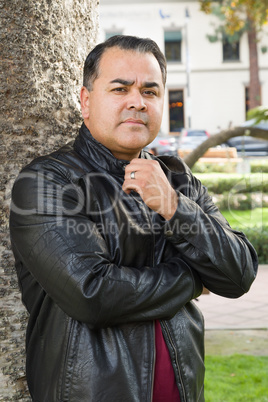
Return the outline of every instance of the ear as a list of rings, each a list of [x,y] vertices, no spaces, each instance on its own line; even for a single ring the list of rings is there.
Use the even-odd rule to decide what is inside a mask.
[[[86,87],[83,86],[81,89],[80,94],[81,109],[83,118],[86,119],[89,117],[89,102],[90,104],[89,97],[89,92]]]

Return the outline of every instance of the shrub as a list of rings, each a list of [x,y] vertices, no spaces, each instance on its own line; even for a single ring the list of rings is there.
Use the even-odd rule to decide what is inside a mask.
[[[254,173],[260,173],[260,172],[264,173],[268,173],[268,161],[267,159],[263,159],[259,161],[257,161],[255,160],[250,162],[251,168],[251,172]]]
[[[243,232],[247,237],[254,247],[258,255],[260,265],[261,264],[268,264],[268,226],[265,226],[261,228],[262,229],[256,227],[243,229]],[[237,230],[241,230],[241,228],[236,228]]]
[[[203,162],[198,162],[193,166],[192,170],[193,174],[200,173],[236,173],[237,163],[238,162],[226,161],[224,162],[215,163]]]
[[[193,166],[192,171],[194,174],[199,173],[237,173],[238,162],[226,159],[217,163],[207,162],[198,162]],[[268,159],[261,159],[259,160],[250,160],[250,165],[251,173],[268,173]]]
[[[221,194],[232,191],[234,193],[248,193],[257,192],[268,193],[268,173],[256,173],[249,175],[245,176],[236,174],[202,174],[198,173],[196,175],[207,188],[210,193]]]
[[[268,208],[268,195],[261,193],[243,193],[245,194],[239,193],[238,194],[231,192],[225,192],[222,194],[214,194],[212,198],[213,198],[213,202],[217,205],[220,210],[251,210],[255,208]]]

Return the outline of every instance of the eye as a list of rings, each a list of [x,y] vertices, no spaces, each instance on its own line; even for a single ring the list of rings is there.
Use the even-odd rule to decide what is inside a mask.
[[[122,93],[123,92],[127,92],[126,88],[124,87],[115,87],[117,88],[113,88],[112,91],[113,92]]]
[[[152,89],[148,90],[150,89],[146,90],[145,90],[142,92],[146,95],[151,96],[157,96],[157,92],[154,90],[150,90]]]

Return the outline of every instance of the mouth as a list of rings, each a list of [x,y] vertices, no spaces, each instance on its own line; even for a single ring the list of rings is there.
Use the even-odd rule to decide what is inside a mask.
[[[139,119],[127,118],[129,119],[124,120],[123,123],[133,125],[144,125],[146,124],[143,120]]]

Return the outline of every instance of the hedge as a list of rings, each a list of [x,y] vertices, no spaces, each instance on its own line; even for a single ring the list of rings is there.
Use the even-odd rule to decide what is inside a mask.
[[[264,173],[268,173],[268,161],[267,159],[263,159],[259,161],[254,160],[250,162],[251,169],[251,173],[260,173],[260,172]]]
[[[200,179],[203,185],[205,185],[208,189],[209,193],[220,194],[231,191],[234,193],[248,193],[257,192],[268,193],[268,173],[254,173],[246,176],[237,174],[226,174],[222,173],[214,174],[216,173],[205,174],[199,173],[195,176]]]
[[[241,193],[225,192],[222,194],[215,194],[212,196],[213,202],[217,205],[220,210],[252,210],[256,208],[268,208],[268,194],[263,194],[262,192],[254,193]]]
[[[213,163],[205,162],[198,162],[193,166],[191,170],[192,170],[193,174],[200,173],[236,173],[237,166],[237,162],[226,161],[226,162]]]
[[[237,173],[237,167],[239,166],[239,162],[234,161],[230,160],[225,161],[216,163],[206,162],[198,162],[193,166],[192,171],[194,174],[199,173]],[[259,160],[251,160],[249,161],[251,173],[268,173],[268,159],[261,159]]]
[[[268,264],[268,226],[265,226],[261,229],[256,227],[250,228],[246,228],[242,231],[247,237],[254,247],[258,255],[259,263],[262,264]],[[241,228],[235,228],[233,229],[240,230],[241,232]]]
[[[232,171],[234,166],[230,165],[228,169],[224,168],[224,173],[206,173],[204,168],[202,173],[195,173],[194,171],[199,169],[195,166],[193,172],[201,181],[208,189],[213,198],[213,200],[221,210],[229,209],[240,210],[251,210],[257,207],[268,207],[268,161],[262,161],[258,162],[253,161],[251,164],[251,174],[247,176],[240,175],[232,173],[227,173],[227,170]],[[268,226],[257,227],[236,227],[232,226],[233,229],[241,231],[245,234],[256,250],[260,264],[268,264]],[[223,165],[213,165],[213,171],[223,172]]]

